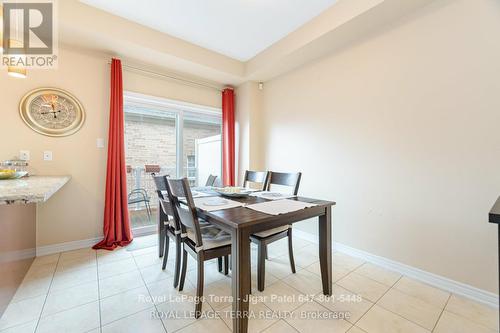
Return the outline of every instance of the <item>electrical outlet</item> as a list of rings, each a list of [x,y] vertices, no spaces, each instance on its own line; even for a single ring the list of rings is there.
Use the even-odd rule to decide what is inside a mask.
[[[21,160],[28,161],[30,160],[30,151],[26,150],[20,150],[19,155],[19,157]]]
[[[96,140],[96,144],[97,148],[104,148],[104,139],[102,138],[97,138]]]
[[[44,161],[52,161],[53,157],[52,156],[52,151],[44,151],[43,153],[43,157]]]

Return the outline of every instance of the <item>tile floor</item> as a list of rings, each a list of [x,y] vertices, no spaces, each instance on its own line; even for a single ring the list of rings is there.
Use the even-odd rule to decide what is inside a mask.
[[[196,277],[194,262],[190,257],[185,289],[182,293],[172,288],[172,259],[165,272],[161,270],[156,246],[132,251],[121,249],[113,252],[84,249],[36,258],[13,300],[0,320],[0,333],[27,332],[92,332],[135,332],[147,333],[154,332],[231,332],[230,308],[231,279],[217,272],[216,261],[206,262],[205,294],[208,298],[203,307],[204,317],[195,321],[191,315],[194,308],[191,297],[195,293],[194,284]],[[294,239],[297,274],[291,274],[288,262],[286,240],[272,244],[269,248],[270,259],[267,263],[266,290],[261,293],[256,291],[256,268],[252,268],[253,295],[255,302],[250,308],[254,316],[249,323],[249,331],[271,333],[289,332],[410,333],[430,332],[443,333],[498,333],[498,310],[427,285],[341,253],[334,253],[334,297],[329,298],[322,296],[316,245],[300,239]],[[256,263],[256,250],[252,248],[252,263]],[[147,242],[147,237],[137,238],[134,242]]]

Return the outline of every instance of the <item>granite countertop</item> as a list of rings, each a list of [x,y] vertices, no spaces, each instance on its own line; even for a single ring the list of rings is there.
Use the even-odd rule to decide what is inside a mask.
[[[500,224],[500,198],[499,196],[494,205],[489,213],[489,222],[491,223],[495,223]]]
[[[23,203],[38,203],[46,201],[72,178],[69,176],[30,176],[18,179],[6,180],[0,180],[0,205],[4,204]]]

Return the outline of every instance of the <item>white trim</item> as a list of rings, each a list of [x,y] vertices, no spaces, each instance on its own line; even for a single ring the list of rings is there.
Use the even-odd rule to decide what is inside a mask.
[[[406,276],[423,282],[433,286],[456,294],[461,295],[496,308],[499,308],[499,295],[438,275],[383,257],[375,255],[365,251],[354,248],[338,242],[334,242],[333,246],[335,250],[351,256],[356,257],[385,268],[399,273]],[[317,244],[319,241],[316,235],[294,228],[294,235],[300,238]]]
[[[68,251],[91,247],[103,239],[101,236],[96,238],[86,239],[55,244],[43,246],[38,246],[36,249],[36,257],[52,254]],[[152,234],[156,233],[156,225],[152,226],[149,226],[133,230],[134,237],[143,236]]]
[[[73,241],[67,242],[49,245],[41,246],[36,247],[36,257],[52,254],[73,250],[91,247],[97,243],[102,240],[102,236],[97,238],[95,238]]]
[[[221,108],[212,107],[198,104],[191,103],[154,96],[132,92],[130,91],[125,91],[123,95],[124,98],[124,102],[133,104],[146,105],[153,106],[158,108],[165,109],[188,112],[192,112],[200,114],[213,115],[220,116],[222,112]]]

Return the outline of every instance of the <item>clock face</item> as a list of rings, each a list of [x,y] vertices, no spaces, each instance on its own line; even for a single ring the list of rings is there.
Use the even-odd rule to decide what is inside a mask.
[[[70,135],[76,132],[83,124],[85,116],[83,108],[80,102],[72,95],[62,90],[53,88],[41,88],[30,92],[21,100],[20,107],[20,113],[22,118],[29,127],[39,133],[51,136],[63,136]]]

